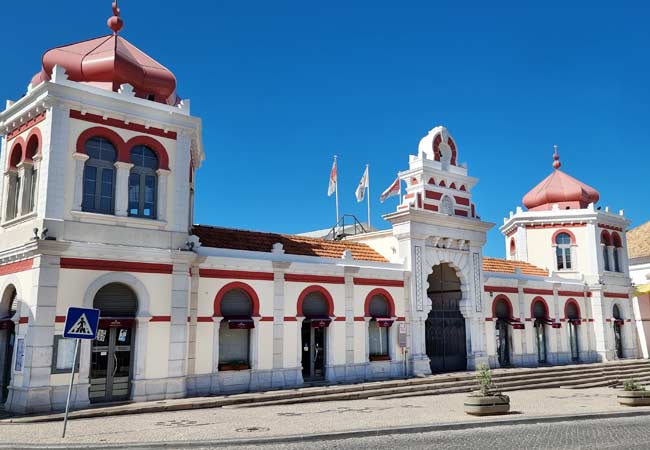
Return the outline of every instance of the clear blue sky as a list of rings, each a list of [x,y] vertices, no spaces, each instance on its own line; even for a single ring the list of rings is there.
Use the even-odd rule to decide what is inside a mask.
[[[125,26],[122,35],[175,72],[181,96],[192,99],[193,114],[203,117],[206,160],[198,176],[197,223],[292,233],[331,226],[334,218],[334,200],[325,196],[333,153],[339,154],[341,210],[366,219],[365,204],[357,204],[353,194],[366,162],[370,162],[374,225],[387,226],[380,216],[395,209],[395,198],[380,206],[378,196],[400,170],[408,168],[408,154],[416,152],[419,139],[435,125],[445,124],[458,142],[460,162],[467,162],[470,174],[481,179],[473,194],[481,218],[500,224],[509,211],[521,203],[521,197],[551,171],[552,145],[558,143],[564,170],[601,191],[601,204],[624,209],[635,226],[650,219],[647,203],[650,156],[650,10],[641,2],[619,2],[626,7],[613,7],[614,2],[544,2],[544,8],[523,8],[520,3],[468,2],[370,2],[318,2],[122,0],[121,5]],[[45,49],[108,33],[105,21],[110,15],[110,0],[35,0],[3,4],[1,96],[14,99],[21,96]],[[502,256],[504,252],[500,233],[491,231],[485,255]]]

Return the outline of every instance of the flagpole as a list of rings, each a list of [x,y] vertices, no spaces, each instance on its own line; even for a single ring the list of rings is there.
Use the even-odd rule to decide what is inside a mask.
[[[368,203],[367,207],[368,211],[368,231],[370,231],[371,225],[370,201],[370,192],[369,171],[369,165],[368,163],[366,167],[367,177],[366,181],[367,187],[367,195]]]
[[[335,162],[336,168],[336,172],[335,193],[336,213],[336,219],[335,224],[338,224],[339,220],[339,205],[338,184],[338,172],[337,155],[334,155]]]

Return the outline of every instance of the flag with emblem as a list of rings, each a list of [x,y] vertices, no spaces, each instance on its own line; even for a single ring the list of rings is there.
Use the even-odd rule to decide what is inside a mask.
[[[368,187],[368,165],[367,165],[356,190],[356,198],[358,202],[362,202],[363,201],[365,196],[365,192]]]
[[[380,198],[380,202],[382,202],[383,203],[386,199],[396,195],[399,195],[401,191],[401,184],[399,176],[398,176],[392,184],[381,194]]]

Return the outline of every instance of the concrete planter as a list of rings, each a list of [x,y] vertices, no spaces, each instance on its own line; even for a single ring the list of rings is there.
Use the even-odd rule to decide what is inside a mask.
[[[509,396],[505,395],[497,395],[485,396],[478,394],[474,394],[467,397],[464,404],[464,410],[466,414],[480,416],[505,414],[509,412],[510,406]]]
[[[619,404],[627,406],[650,406],[650,391],[619,391],[617,396]]]

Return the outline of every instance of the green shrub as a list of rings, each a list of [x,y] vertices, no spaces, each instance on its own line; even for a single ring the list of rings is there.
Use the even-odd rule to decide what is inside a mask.
[[[479,386],[479,390],[482,396],[491,396],[500,395],[495,385],[492,380],[492,373],[489,367],[484,364],[480,364],[476,370],[476,376]]]
[[[646,389],[645,387],[641,385],[638,381],[632,378],[631,378],[624,381],[623,388],[626,391],[645,391]]]

